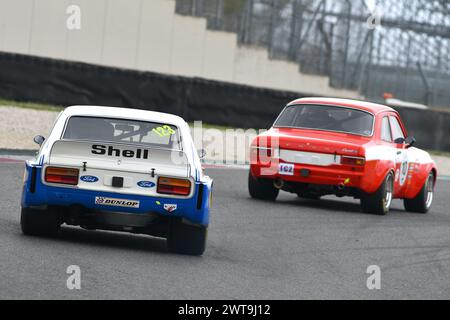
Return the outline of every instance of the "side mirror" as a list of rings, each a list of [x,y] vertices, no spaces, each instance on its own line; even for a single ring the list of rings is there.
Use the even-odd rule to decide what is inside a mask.
[[[40,146],[42,145],[45,140],[45,138],[43,136],[39,135],[38,135],[34,137],[33,141]]]
[[[410,136],[411,137],[407,137],[405,140],[406,148],[412,147],[415,144],[416,140],[414,137]]]
[[[202,159],[206,156],[206,150],[204,149],[200,149],[199,151],[198,149],[198,154],[201,160]]]
[[[401,137],[400,137],[396,139],[395,138],[394,143],[398,144],[402,144],[405,143],[405,138]]]

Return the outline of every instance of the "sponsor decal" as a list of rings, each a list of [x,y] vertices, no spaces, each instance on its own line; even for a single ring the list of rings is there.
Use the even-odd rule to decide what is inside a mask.
[[[108,146],[97,144],[93,144],[95,145],[92,145],[91,153],[93,154],[100,155],[104,155],[118,157],[132,158],[143,159],[148,159],[149,155],[149,150],[147,149],[138,148],[134,150],[114,148],[113,146]]]
[[[150,181],[141,181],[137,182],[137,185],[142,188],[151,188],[155,187],[155,183]]]
[[[98,177],[90,175],[85,175],[80,177],[80,180],[84,182],[91,183],[97,182],[99,179]]]
[[[116,206],[132,208],[139,208],[140,202],[141,201],[133,200],[123,199],[104,197],[95,197],[95,204],[111,206]]]
[[[294,165],[292,164],[280,163],[279,166],[279,174],[286,175],[294,175]]]
[[[168,212],[170,213],[176,210],[177,208],[177,204],[164,204],[164,209]]]

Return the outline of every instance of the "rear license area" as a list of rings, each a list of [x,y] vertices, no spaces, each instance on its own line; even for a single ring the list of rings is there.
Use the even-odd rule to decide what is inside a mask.
[[[118,192],[126,194],[146,195],[153,196],[157,196],[156,184],[157,186],[157,176],[153,177],[149,172],[148,174],[135,172],[124,172],[118,171],[112,172],[108,170],[96,169],[88,169],[85,171],[80,171],[80,177],[78,183],[78,188],[84,190],[88,190],[110,192]]]
[[[294,164],[282,163],[280,163],[278,173],[282,175],[286,175],[293,176],[294,174]]]

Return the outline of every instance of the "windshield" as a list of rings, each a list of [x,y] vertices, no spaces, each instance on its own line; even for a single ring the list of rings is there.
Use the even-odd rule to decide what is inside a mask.
[[[74,116],[69,119],[62,139],[81,140],[89,140],[110,142],[133,143],[180,150],[182,149],[180,141],[179,129],[176,126],[160,123],[121,119],[92,117]]]
[[[274,124],[274,127],[286,127],[301,128],[319,130],[342,132],[347,133],[366,136],[372,135],[373,123],[373,115],[367,112],[350,108],[318,105],[296,105],[286,107],[282,112]]]

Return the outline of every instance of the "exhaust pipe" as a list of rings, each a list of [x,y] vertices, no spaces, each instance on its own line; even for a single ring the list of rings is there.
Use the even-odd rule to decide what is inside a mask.
[[[277,189],[282,189],[284,185],[284,181],[280,178],[276,178],[273,183],[274,187]]]
[[[343,183],[339,183],[337,186],[338,190],[342,191],[343,189],[344,191],[345,185],[344,183]]]

